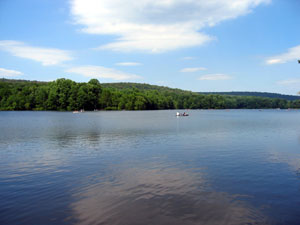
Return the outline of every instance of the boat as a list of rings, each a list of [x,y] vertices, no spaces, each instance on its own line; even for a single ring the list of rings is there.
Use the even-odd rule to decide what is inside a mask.
[[[185,112],[183,113],[181,113],[177,112],[176,115],[177,117],[182,116],[189,116],[189,114]]]
[[[76,110],[72,112],[75,113],[78,114],[76,113],[81,113],[85,112],[84,109],[79,110],[81,111]]]

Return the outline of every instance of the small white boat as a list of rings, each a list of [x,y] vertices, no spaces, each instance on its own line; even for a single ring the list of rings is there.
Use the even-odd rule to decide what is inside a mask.
[[[177,117],[182,116],[189,116],[189,114],[185,112],[183,113],[181,113],[177,112],[176,115]]]
[[[82,109],[80,111],[76,110],[72,112],[74,113],[83,113],[84,111],[84,109]]]

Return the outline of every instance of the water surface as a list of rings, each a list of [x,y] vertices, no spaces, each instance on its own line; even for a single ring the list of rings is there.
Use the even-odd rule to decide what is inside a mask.
[[[168,224],[177,225],[266,224],[300,224],[300,111],[274,110],[191,110],[189,117],[175,117],[176,111],[90,112],[75,114],[68,112],[0,112],[0,224],[21,225],[75,224],[84,225],[96,224],[107,225],[163,225]]]

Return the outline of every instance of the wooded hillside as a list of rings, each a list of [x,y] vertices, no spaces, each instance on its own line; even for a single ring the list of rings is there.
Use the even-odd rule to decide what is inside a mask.
[[[77,110],[81,109],[90,110],[98,109],[109,110],[144,110],[167,109],[244,109],[271,108],[300,108],[300,100],[291,101],[278,98],[267,98],[252,96],[241,96],[208,94],[201,94],[193,92],[147,84],[127,83],[100,84],[99,80],[93,79],[86,83],[77,83],[71,80],[62,78],[52,82],[46,82],[0,79],[0,110]]]

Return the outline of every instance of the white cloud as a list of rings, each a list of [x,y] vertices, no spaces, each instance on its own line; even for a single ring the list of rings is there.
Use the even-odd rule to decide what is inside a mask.
[[[78,74],[82,75],[86,77],[95,78],[107,79],[120,80],[125,80],[140,79],[141,77],[137,75],[123,72],[112,68],[108,68],[100,66],[82,66],[80,67],[74,67],[67,70],[66,71],[66,72]]]
[[[0,69],[0,77],[14,77],[18,76],[23,75],[23,73],[18,71],[12,70],[1,68]]]
[[[252,9],[264,3],[269,3],[271,0],[204,0],[141,0],[137,1],[111,0],[71,0],[71,13],[75,23],[83,26],[82,31],[90,34],[111,35],[115,35],[116,39],[112,42],[101,46],[97,49],[108,49],[118,51],[128,51],[137,50],[155,53],[182,48],[198,46],[203,44],[215,38],[201,32],[202,28],[214,26],[219,23],[229,19],[233,19],[251,12]]]
[[[6,40],[2,40],[4,41],[0,41],[0,50],[2,50],[8,52],[13,55],[19,57],[33,60],[42,63],[42,65],[47,66],[59,64],[65,61],[68,61],[73,59],[70,52],[58,49],[50,48],[46,48],[34,47],[24,44],[26,43],[16,41]]]
[[[296,61],[300,59],[300,45],[299,45],[289,49],[288,50],[287,52],[280,55],[274,56],[267,59],[266,62],[268,64],[272,64],[285,63],[289,61],[293,61],[298,62]]]
[[[296,78],[294,79],[290,79],[279,81],[278,80],[277,84],[286,86],[295,85],[300,85],[300,78]]]
[[[133,62],[119,62],[121,63],[117,63],[114,65],[121,66],[138,66],[143,65],[141,63]]]
[[[208,70],[206,68],[202,67],[196,67],[192,68],[185,68],[180,71],[181,72],[185,72],[183,73],[190,72],[195,72],[199,71]]]
[[[208,75],[204,75],[198,78],[198,80],[227,80],[232,79],[232,77],[228,75],[224,74],[206,74]]]

